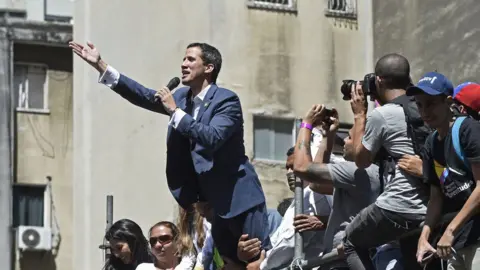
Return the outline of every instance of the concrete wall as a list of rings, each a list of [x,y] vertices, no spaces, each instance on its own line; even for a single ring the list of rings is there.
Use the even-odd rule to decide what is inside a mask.
[[[290,13],[247,9],[244,1],[203,0],[195,1],[146,1],[124,2],[84,0],[75,2],[74,38],[81,42],[92,40],[102,53],[103,59],[127,75],[153,88],[165,85],[172,76],[178,76],[186,44],[195,41],[209,42],[219,48],[223,55],[224,63],[219,79],[219,85],[232,89],[240,95],[244,111],[247,154],[253,156],[252,112],[286,117],[303,116],[312,103],[326,103],[339,109],[345,122],[351,122],[352,118],[348,102],[341,101],[339,90],[341,80],[345,78],[361,79],[365,73],[372,70],[371,21],[370,0],[360,6],[358,22],[324,17],[325,1],[303,0],[298,2],[298,13]],[[167,118],[135,107],[110,90],[98,84],[98,74],[90,67],[76,58],[74,68],[74,229],[92,237],[75,236],[74,263],[75,269],[92,269],[101,267],[101,252],[95,248],[103,235],[104,215],[104,196],[113,192],[115,197],[114,218],[128,217],[136,221],[145,229],[155,221],[172,218],[173,203],[165,182],[165,147]],[[275,207],[288,193],[283,170],[285,164],[255,162],[270,207]]]
[[[247,54],[234,64],[234,68],[242,68],[245,73],[243,79],[249,84],[246,93],[241,89],[235,89],[241,96],[245,113],[245,138],[248,154],[253,157],[253,129],[251,112],[263,112],[270,115],[289,117],[303,117],[313,103],[323,103],[339,110],[341,122],[352,123],[352,115],[349,102],[343,101],[339,90],[342,79],[362,79],[364,74],[372,70],[372,63],[370,2],[366,1],[358,7],[359,20],[351,20],[336,18],[329,18],[323,15],[326,5],[325,1],[306,1],[298,1],[298,15],[258,10],[247,10],[238,2],[238,8],[244,12],[246,22],[234,24],[247,26],[234,31],[237,41],[241,38],[240,33],[245,33],[245,49],[238,48],[239,53]],[[283,163],[254,161],[258,173],[262,181],[267,198],[268,206],[275,208],[282,198],[294,196],[287,188]],[[223,80],[232,71],[228,70],[220,76]],[[226,49],[236,45],[231,43]]]
[[[409,59],[412,69],[412,77],[416,82],[426,72],[436,70],[450,78],[455,85],[468,80],[478,81],[478,70],[480,66],[480,53],[476,47],[480,38],[480,33],[476,27],[480,22],[480,7],[477,1],[472,0],[460,1],[449,1],[445,0],[431,1],[399,1],[390,0],[386,1],[373,1],[375,41],[375,55],[376,59],[389,52],[398,52],[403,54]]]
[[[42,21],[61,17],[68,18],[73,16],[73,1],[69,0],[4,0],[0,0],[0,10],[10,10],[26,16],[27,20],[36,21]]]
[[[47,73],[48,81],[48,113],[17,112],[16,121],[16,179],[17,183],[40,184],[47,184],[46,177],[52,176],[52,186],[53,204],[56,211],[51,213],[52,221],[54,217],[58,220],[62,240],[56,257],[40,252],[33,252],[17,253],[16,269],[26,270],[43,269],[47,270],[64,269],[72,269],[73,227],[72,155],[73,149],[72,135],[73,131],[73,77],[71,71],[72,62],[70,54],[57,65],[39,59],[38,55],[43,55],[44,59],[54,59],[62,54],[65,48],[53,48],[50,54],[45,52],[45,47],[25,45],[16,45],[14,51],[15,61],[42,63],[50,66]],[[59,69],[62,61],[68,61],[69,57],[70,69]],[[25,51],[37,56],[36,60],[28,55]],[[45,204],[51,204],[50,198],[45,198]]]

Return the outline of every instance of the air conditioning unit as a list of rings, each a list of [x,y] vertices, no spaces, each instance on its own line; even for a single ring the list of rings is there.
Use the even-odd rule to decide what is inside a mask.
[[[42,227],[34,226],[19,226],[17,229],[17,246],[19,250],[26,251],[50,251],[52,247],[52,232],[51,228]]]

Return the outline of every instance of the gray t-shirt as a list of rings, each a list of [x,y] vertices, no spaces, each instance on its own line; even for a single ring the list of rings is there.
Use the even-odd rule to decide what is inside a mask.
[[[373,164],[369,167],[365,169],[359,169],[354,162],[344,161],[337,163],[327,165],[331,176],[334,188],[333,199],[333,205],[328,224],[326,229],[324,238],[325,252],[328,252],[340,244],[344,236],[344,232],[345,228],[358,213],[363,209],[373,203],[379,194],[380,187],[379,182],[379,167]]]
[[[407,134],[407,128],[404,111],[400,105],[394,104],[386,104],[371,111],[367,118],[365,133],[362,142],[363,146],[374,154],[383,146],[392,157],[399,158],[405,154],[414,155],[412,141]],[[377,206],[383,209],[399,213],[426,214],[426,205],[428,201],[428,195],[426,187],[419,178],[413,176],[402,170],[396,165],[395,175],[390,180],[385,183],[384,191],[378,198],[376,202]]]

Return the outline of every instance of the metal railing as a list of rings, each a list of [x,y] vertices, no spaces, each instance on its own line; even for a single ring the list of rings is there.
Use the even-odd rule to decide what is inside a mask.
[[[106,198],[106,226],[105,233],[109,230],[113,223],[113,195],[107,195]],[[110,246],[108,242],[104,240],[104,241],[99,247],[99,248],[104,250],[104,254],[105,260],[107,260],[109,255],[110,255],[110,250],[109,248]]]

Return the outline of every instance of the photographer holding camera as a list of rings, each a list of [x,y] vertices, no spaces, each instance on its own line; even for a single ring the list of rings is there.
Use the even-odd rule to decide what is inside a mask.
[[[423,126],[423,121],[418,121],[419,115],[414,100],[406,96],[406,89],[410,84],[410,68],[408,60],[403,56],[396,54],[388,54],[378,60],[375,67],[375,87],[367,92],[383,106],[376,108],[367,115],[367,109],[365,96],[359,83],[351,88],[351,104],[354,115],[353,152],[355,163],[360,168],[367,168],[375,161],[379,161],[380,167],[385,166],[386,160],[391,160],[396,165],[392,168],[382,168],[392,176],[386,181],[382,169],[380,173],[384,181],[384,190],[375,203],[362,210],[346,228],[346,235],[344,239],[344,247],[350,269],[374,269],[369,254],[370,249],[395,240],[402,235],[417,228],[425,217],[428,198],[427,188],[422,179],[409,174],[398,167],[397,161],[404,155],[416,155],[422,147],[429,130]],[[405,269],[414,269],[420,266],[415,261],[415,249],[413,244],[412,250],[402,249]],[[378,155],[382,147],[387,154],[378,160]]]
[[[339,126],[339,118],[336,109],[328,110],[322,105],[314,105],[307,113],[298,136],[294,167],[295,174],[311,182],[326,185],[330,185],[335,188],[333,199],[333,207],[325,234],[324,242],[325,246],[324,254],[329,252],[334,248],[339,248],[341,253],[341,245],[347,224],[363,209],[367,207],[375,201],[380,192],[379,175],[379,168],[374,163],[365,169],[357,167],[353,161],[353,153],[352,128],[347,137],[343,138],[344,144],[343,154],[345,161],[337,162],[331,162],[330,158],[333,146],[336,140],[341,138],[337,133]],[[375,256],[376,265],[377,269],[402,269],[400,261],[401,255],[399,249],[394,246],[389,246],[380,250]],[[309,126],[320,124],[325,132],[325,138],[321,143],[314,161],[309,149],[309,140],[311,133]],[[339,261],[327,266],[334,266],[338,269],[345,269],[340,267],[345,267],[345,261]],[[331,269],[324,265],[321,269]],[[387,263],[390,268],[386,267]]]

